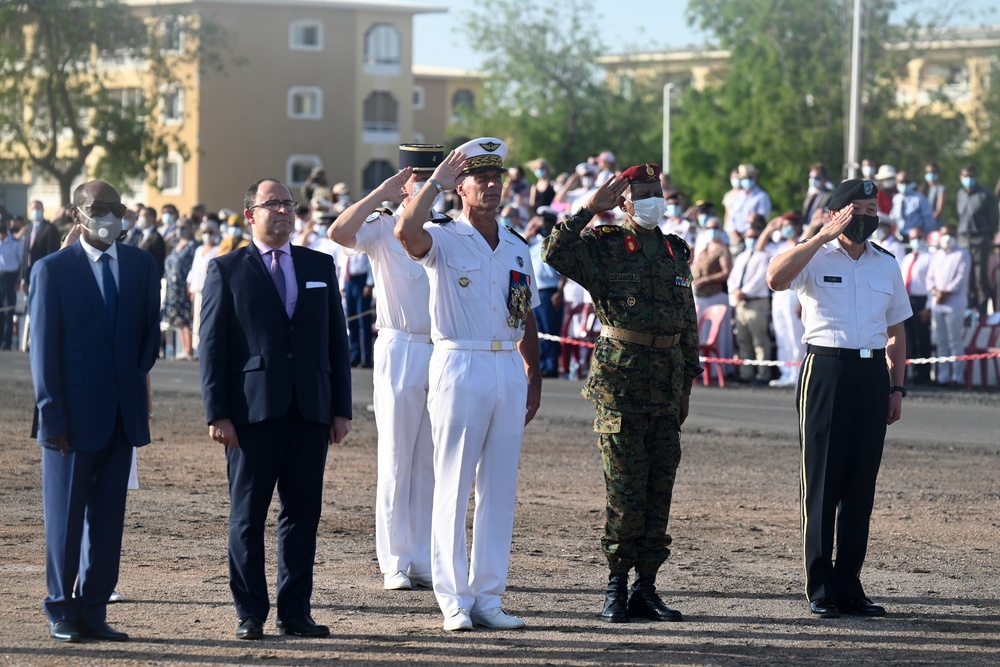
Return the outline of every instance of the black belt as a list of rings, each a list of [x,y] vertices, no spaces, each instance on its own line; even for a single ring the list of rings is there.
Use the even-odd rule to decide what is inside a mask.
[[[875,358],[884,359],[885,355],[885,349],[872,349],[868,348],[856,349],[827,347],[810,344],[807,347],[807,353],[823,356],[835,357],[839,359],[868,359]]]
[[[768,300],[770,299],[770,295],[766,296],[758,297],[745,297],[743,301],[748,302],[763,300]]]

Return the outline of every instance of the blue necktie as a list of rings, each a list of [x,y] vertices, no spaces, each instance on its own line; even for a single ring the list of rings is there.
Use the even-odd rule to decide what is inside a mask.
[[[115,323],[118,297],[117,288],[111,268],[111,257],[105,253],[101,256],[100,260],[102,264],[102,277],[104,297],[109,318],[113,329]]]

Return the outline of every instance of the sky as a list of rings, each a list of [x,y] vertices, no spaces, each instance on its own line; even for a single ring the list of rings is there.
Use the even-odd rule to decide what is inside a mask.
[[[600,27],[604,42],[610,52],[647,51],[667,48],[678,49],[704,43],[704,36],[688,26],[685,18],[686,0],[642,0],[641,25],[635,25],[639,14],[632,3],[618,3],[599,0],[595,4],[594,24]],[[488,4],[489,0],[420,0],[420,4],[447,7],[447,13],[419,14],[414,17],[414,64],[473,70],[480,66],[482,59],[467,43],[460,24],[475,6]],[[996,0],[899,0],[898,21],[914,11],[951,12],[959,8],[968,16],[955,24],[1000,24]],[[557,3],[565,0],[523,0]],[[616,11],[626,7],[628,11]]]

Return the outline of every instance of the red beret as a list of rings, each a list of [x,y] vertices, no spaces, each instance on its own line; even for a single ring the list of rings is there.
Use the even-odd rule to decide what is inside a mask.
[[[630,183],[658,182],[661,170],[659,165],[655,164],[643,164],[634,166],[622,172],[622,177],[628,179]]]

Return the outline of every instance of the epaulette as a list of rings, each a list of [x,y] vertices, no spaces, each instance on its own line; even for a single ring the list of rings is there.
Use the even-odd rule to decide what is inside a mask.
[[[382,207],[377,209],[368,216],[365,220],[366,223],[376,221],[382,214],[387,215],[391,217],[393,216],[393,211],[386,207]]]
[[[895,255],[893,253],[874,242],[870,242],[870,245],[875,249],[895,259]]]
[[[524,243],[527,245],[528,243],[526,239],[517,232],[509,224],[504,226],[508,231],[514,235]]]
[[[445,224],[453,222],[453,218],[445,214],[441,213],[435,211],[434,216],[429,221],[436,224]]]
[[[675,234],[665,234],[669,250],[671,245],[673,248],[680,257],[679,258],[686,262],[690,260],[692,253],[690,245],[682,238]]]
[[[624,230],[620,225],[597,225],[591,229],[596,235],[603,236],[617,234],[623,232]]]

